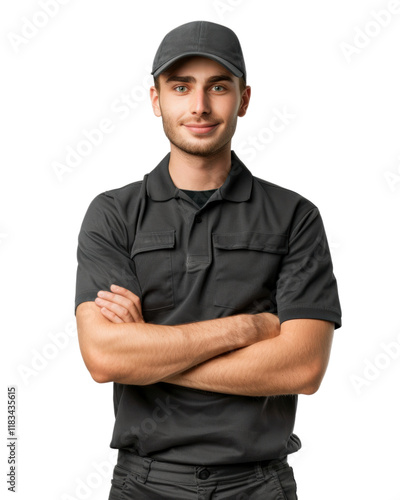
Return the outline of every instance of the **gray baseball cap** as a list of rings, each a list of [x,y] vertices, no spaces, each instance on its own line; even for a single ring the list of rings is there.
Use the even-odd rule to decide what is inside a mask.
[[[167,34],[162,41],[156,53],[154,60],[151,74],[156,77],[177,61],[182,58],[189,56],[203,56],[215,60],[226,68],[237,77],[243,77],[246,81],[246,71],[244,59],[240,43],[236,35],[231,29],[219,24],[206,21],[194,21],[182,25],[174,29]]]

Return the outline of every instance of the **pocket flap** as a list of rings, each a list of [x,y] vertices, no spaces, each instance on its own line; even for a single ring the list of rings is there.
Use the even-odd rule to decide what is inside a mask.
[[[175,230],[167,230],[169,231],[149,232],[137,233],[132,249],[131,254],[132,259],[136,254],[144,252],[162,249],[170,248],[174,248],[175,244]]]
[[[280,234],[263,233],[255,232],[241,232],[239,233],[235,233],[213,234],[213,241],[216,248],[228,250],[237,250],[244,249],[260,251],[281,254],[286,254],[288,251],[288,239],[286,235]]]

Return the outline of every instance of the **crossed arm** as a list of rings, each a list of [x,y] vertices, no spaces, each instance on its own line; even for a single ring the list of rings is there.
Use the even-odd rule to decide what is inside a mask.
[[[171,326],[147,324],[143,320],[139,298],[130,291],[120,287],[112,288],[112,292],[101,291],[95,302],[85,302],[79,305],[76,314],[79,340],[83,358],[93,378],[99,382],[115,381],[126,384],[147,385],[161,381],[193,388],[224,393],[252,396],[261,396],[291,394],[311,394],[318,390],[328,364],[334,328],[333,324],[326,321],[310,319],[299,319],[286,321],[280,325],[277,317],[271,314],[241,315],[184,325]]]

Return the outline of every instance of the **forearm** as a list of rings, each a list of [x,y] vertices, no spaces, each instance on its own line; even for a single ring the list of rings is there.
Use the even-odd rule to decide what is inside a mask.
[[[162,380],[165,376],[178,373],[225,352],[242,346],[242,340],[238,334],[241,322],[239,317],[232,317],[228,321],[218,320],[175,326],[170,326],[147,324],[128,324],[112,325],[103,333],[105,364],[111,368],[109,378],[113,381],[125,384],[145,385]]]
[[[240,348],[260,340],[260,332],[251,315],[238,315],[230,317],[176,326],[157,325],[145,323],[128,323],[114,324],[105,319],[98,323],[97,327],[88,329],[89,333],[85,338],[85,345],[90,352],[87,356],[92,369],[88,367],[94,379],[100,382],[112,381],[126,384],[145,385],[157,382],[169,376],[177,374],[214,357],[232,350]],[[85,319],[86,324],[90,324],[90,317]],[[96,314],[91,309],[86,314]],[[271,321],[271,336],[273,328]]]
[[[279,338],[266,340],[234,352],[212,359],[184,372],[168,378],[163,382],[204,390],[229,394],[252,396],[261,396],[297,393],[302,392],[298,386],[299,379],[294,377],[292,373],[296,367],[288,367],[286,363],[282,363],[282,344]]]
[[[169,383],[204,390],[229,394],[252,396],[269,396],[289,394],[312,394],[317,390],[327,367],[331,338],[328,327],[325,332],[317,333],[322,341],[316,342],[314,337],[299,344],[290,335],[282,335],[262,341],[228,354],[207,361],[189,370],[164,380]]]

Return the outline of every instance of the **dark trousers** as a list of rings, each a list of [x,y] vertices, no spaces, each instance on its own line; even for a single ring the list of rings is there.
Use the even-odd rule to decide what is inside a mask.
[[[139,457],[131,453],[120,450],[117,463],[114,470],[109,500],[261,500],[297,500],[296,485],[292,469],[288,464],[286,458],[250,464],[242,464],[222,466],[189,466],[156,461]]]

